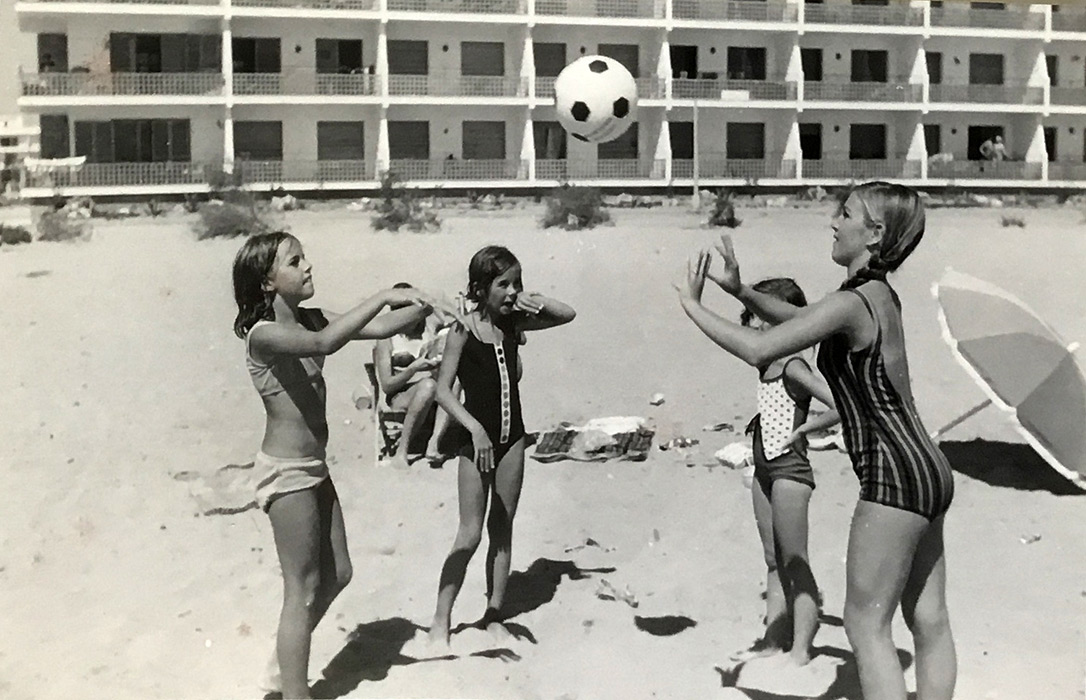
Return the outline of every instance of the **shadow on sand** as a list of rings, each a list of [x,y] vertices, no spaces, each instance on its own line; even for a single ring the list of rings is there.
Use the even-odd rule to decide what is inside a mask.
[[[965,442],[943,441],[940,446],[955,471],[993,486],[1028,491],[1047,491],[1055,495],[1066,496],[1086,494],[1053,469],[1029,444],[979,440]]]
[[[554,560],[541,558],[533,562],[525,572],[511,572],[507,586],[503,614],[507,620],[524,613],[532,611],[552,601],[564,576],[572,580],[581,580],[598,573],[611,573],[616,570],[612,567],[582,569],[570,560]]]
[[[823,646],[813,649],[815,656],[826,656],[838,659],[844,662],[837,666],[835,678],[830,685],[822,694],[815,696],[782,695],[770,692],[742,687],[737,688],[752,700],[863,700],[855,658],[852,652],[835,647]],[[745,662],[727,669],[715,667],[720,676],[722,687],[735,688]],[[907,669],[913,662],[912,653],[898,648],[897,653],[903,669]],[[909,693],[909,700],[916,700],[915,693]]]

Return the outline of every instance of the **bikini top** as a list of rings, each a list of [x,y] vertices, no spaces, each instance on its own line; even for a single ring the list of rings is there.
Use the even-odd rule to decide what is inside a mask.
[[[250,342],[252,333],[257,327],[275,322],[264,320],[258,320],[246,335],[246,365],[256,390],[261,397],[267,397],[284,392],[295,386],[307,384],[316,385],[323,382],[322,372],[325,356],[321,355],[308,357],[284,357],[267,364],[256,359],[252,354]],[[313,331],[328,324],[320,310],[300,309],[302,325]]]

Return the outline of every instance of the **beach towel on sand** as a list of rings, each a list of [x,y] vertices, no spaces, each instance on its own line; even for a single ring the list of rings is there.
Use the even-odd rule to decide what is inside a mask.
[[[604,461],[612,459],[632,461],[646,460],[655,432],[644,425],[644,419],[637,417],[607,417],[594,419],[581,426],[563,423],[554,429],[542,433],[531,457],[537,461],[547,463],[564,460],[585,461]]]

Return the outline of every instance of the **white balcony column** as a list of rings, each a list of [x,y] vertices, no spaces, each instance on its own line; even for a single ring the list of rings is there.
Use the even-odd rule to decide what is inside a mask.
[[[1040,166],[1042,180],[1047,180],[1048,176],[1048,158],[1047,149],[1045,145],[1044,128],[1042,121],[1038,118],[1030,143],[1025,156],[1025,162],[1028,164],[1036,164]]]
[[[922,36],[925,40],[930,37],[931,19],[931,3],[925,0],[922,4],[923,15],[922,13],[923,21],[922,26],[924,31]]]
[[[233,85],[234,72],[233,67],[232,42],[232,32],[229,19],[223,19],[221,27],[221,69],[224,81],[224,94],[227,107],[232,106],[234,90]]]
[[[797,21],[799,28],[798,32],[801,36],[804,32],[805,14],[805,0],[795,0],[795,4],[797,5],[796,11]]]
[[[802,105],[804,98],[804,78],[802,65],[801,50],[798,41],[793,45],[785,75],[785,82],[792,82],[796,84],[796,99]]]
[[[388,129],[388,125],[387,108],[382,107],[379,119],[377,145],[375,162],[377,178],[379,179],[390,169],[390,151]]]
[[[531,114],[531,109],[529,108],[526,113],[520,155],[521,164],[520,165],[521,172],[526,176],[529,182],[534,182],[536,178],[536,159],[534,137],[534,126]]]
[[[800,144],[799,124],[797,119],[793,119],[791,123],[782,158],[783,161],[793,160],[796,164],[796,179],[802,178],[802,152]]]
[[[1051,5],[1047,4],[1042,4],[1032,3],[1029,8],[1029,13],[1040,13],[1043,17],[1043,29],[1046,43],[1051,40],[1051,34],[1052,26],[1051,22],[1052,16],[1051,9]]]
[[[664,97],[669,108],[672,97],[672,68],[670,58],[670,43],[667,37],[667,33],[663,32],[656,69],[656,74],[658,78],[664,80]]]
[[[658,162],[662,160],[664,163],[664,170],[663,177],[670,184],[673,177],[672,152],[671,145],[669,123],[666,110],[662,116],[660,123],[660,128],[655,150],[654,155],[654,161]]]
[[[917,49],[909,76],[908,81],[909,85],[921,85],[922,99],[923,104],[928,104],[929,92],[929,82],[926,61],[926,52],[921,44]]]
[[[234,120],[231,107],[227,107],[222,121],[223,129],[223,169],[225,173],[230,174],[234,173],[235,163],[234,130]]]
[[[387,39],[387,20],[381,19],[378,30],[375,72],[380,85],[379,96],[383,98],[383,104],[387,105],[387,99],[389,95],[389,73]],[[383,6],[385,0],[381,0]]]
[[[526,87],[526,95],[530,100],[534,100],[535,96],[535,70],[533,41],[531,33],[531,29],[525,27],[520,70],[520,74],[522,82]]]
[[[919,161],[920,167],[920,176],[922,180],[927,180],[927,173],[928,155],[926,149],[926,140],[924,134],[923,122],[918,120],[912,136],[908,150],[906,154],[906,161],[909,162]]]
[[[534,20],[535,14],[535,0],[524,0],[525,10],[528,21],[528,28],[531,29],[535,24]]]
[[[1031,73],[1027,82],[1027,88],[1041,88],[1043,93],[1043,103],[1044,113],[1047,115],[1050,104],[1050,81],[1048,73],[1046,57],[1044,51],[1044,44],[1038,50]]]

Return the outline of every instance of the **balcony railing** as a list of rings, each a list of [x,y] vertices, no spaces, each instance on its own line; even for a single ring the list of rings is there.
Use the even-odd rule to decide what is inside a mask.
[[[664,0],[536,0],[535,11],[537,15],[583,17],[647,19],[664,17]]]
[[[527,5],[525,0],[388,0],[388,10],[395,11],[441,13],[505,14],[516,15],[527,14]]]
[[[278,95],[283,94],[283,73],[235,73],[233,77],[233,92],[237,95]]]
[[[313,160],[267,161],[239,160],[235,165],[235,171],[244,184],[277,184],[285,182],[314,183],[343,182],[366,182],[375,180],[375,169],[373,161],[363,160]]]
[[[1048,168],[1048,180],[1077,181],[1086,181],[1086,162],[1050,162]]]
[[[1086,32],[1086,12],[1080,11],[1060,11],[1058,12],[1053,12],[1051,24],[1054,31]]]
[[[83,96],[88,95],[111,96],[132,96],[155,95],[169,96],[222,95],[224,82],[223,75],[216,73],[46,73],[22,75],[22,96]]]
[[[797,18],[796,4],[780,2],[760,2],[756,0],[673,0],[673,15],[674,19],[691,20],[726,21],[795,22]]]
[[[364,74],[316,74],[316,90],[319,95],[357,95],[370,96],[380,94],[380,78],[374,75]]]
[[[787,82],[780,78],[769,80],[749,80],[718,78],[701,78],[695,79],[677,78],[672,81],[672,94],[675,99],[724,100],[792,100],[796,98],[796,84]]]
[[[883,82],[806,81],[804,85],[804,99],[808,101],[836,101],[894,103],[909,103],[922,101],[922,86],[903,81]]]
[[[87,163],[77,169],[69,169],[46,172],[27,172],[27,186],[48,188],[67,187],[124,187],[139,186],[206,185],[211,175],[221,169],[220,165],[184,162],[155,162],[151,163]]]
[[[1040,30],[1044,28],[1044,14],[1015,9],[976,9],[965,6],[955,7],[947,7],[931,9],[930,20],[932,26],[946,27],[994,28],[1007,29]]]
[[[519,76],[468,76],[456,74],[431,74],[427,75],[389,75],[389,94],[395,96],[489,97],[522,97],[527,95],[527,81]]]
[[[783,160],[780,154],[772,154],[764,158],[758,159],[729,158],[719,155],[704,156],[698,160],[698,178],[738,178],[746,180],[754,180],[766,178],[794,178],[796,174],[796,162],[792,160]],[[693,178],[694,159],[672,159],[672,177],[677,178]]]
[[[803,160],[802,165],[804,178],[839,178],[858,179],[881,178],[918,178],[922,175],[920,161],[908,161],[903,158],[891,159],[849,159]]]
[[[929,164],[928,175],[929,179],[986,179],[1009,180],[1039,180],[1042,174],[1041,163],[1030,163],[1019,161],[952,161],[948,162],[933,162]]]
[[[109,4],[159,5],[219,5],[219,0],[83,0],[89,2],[97,1]],[[74,0],[30,0],[28,1],[45,3],[56,2],[71,2]]]
[[[232,0],[232,6],[312,10],[366,11],[376,11],[378,7],[377,0]]]
[[[1050,103],[1056,105],[1067,105],[1086,106],[1086,87],[1060,87],[1054,86],[1050,88]]]
[[[405,180],[446,180],[457,181],[480,180],[514,180],[527,178],[527,164],[518,159],[393,159],[389,165],[389,170]]]
[[[841,25],[846,24],[880,26],[921,26],[923,22],[923,10],[919,7],[911,7],[906,4],[893,4],[886,6],[873,6],[826,4],[807,4],[804,9],[805,23]]]
[[[946,102],[1024,105],[1039,105],[1043,103],[1043,87],[1031,87],[1023,84],[1013,85],[976,85],[936,84],[930,86],[929,94],[931,102]]]
[[[536,161],[536,178],[540,180],[599,179],[659,179],[664,177],[664,161],[658,160],[631,159],[570,160],[562,159],[540,159]]]

